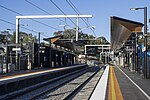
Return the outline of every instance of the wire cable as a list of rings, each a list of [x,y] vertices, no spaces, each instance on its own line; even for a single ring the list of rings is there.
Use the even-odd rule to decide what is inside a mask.
[[[80,12],[70,0],[68,0],[70,1],[66,0],[70,7],[79,15],[80,15]],[[81,18],[85,23],[88,27],[89,26],[87,22],[82,18]]]
[[[68,0],[70,1],[66,0],[70,7],[71,7],[79,16],[80,12],[70,0]],[[87,22],[82,18],[81,18],[87,26],[87,27],[90,26],[88,22]],[[94,34],[96,36],[95,32],[91,27],[90,29]]]
[[[33,6],[46,13],[46,14],[53,15],[51,14],[45,10],[41,8],[33,3],[27,0],[25,0],[25,1]]]
[[[44,12],[49,15],[53,15],[51,14],[45,10],[41,8],[35,4],[27,0],[25,0],[26,2],[40,10]],[[65,17],[65,21],[61,20],[62,19],[56,18],[58,19],[66,24],[68,25],[66,25],[63,27],[67,26],[72,27],[70,26],[69,26],[66,22],[66,18]]]
[[[80,12],[77,8],[71,1],[72,0],[69,0],[70,3],[79,14],[82,14]],[[89,25],[88,20],[88,19],[84,19],[88,21],[87,22]]]
[[[40,10],[44,12],[49,15],[54,15],[41,8],[35,4],[27,0],[25,0],[26,2]],[[67,23],[66,22],[58,18],[57,19],[65,23],[66,25]]]
[[[66,14],[56,3],[51,0],[50,1],[54,6],[55,4],[55,7],[61,11],[65,16]],[[73,23],[76,27],[76,22],[75,24],[71,18],[67,18]]]
[[[0,7],[7,10],[19,15],[23,16],[23,14],[17,12],[4,6],[0,5]],[[55,30],[59,30],[58,29],[46,24],[33,19],[30,19],[38,23],[51,28]]]
[[[16,26],[15,24],[5,20],[1,19],[0,20],[1,21],[2,21],[9,24]],[[24,27],[20,27],[26,30],[31,31],[35,33],[39,33],[35,31]]]

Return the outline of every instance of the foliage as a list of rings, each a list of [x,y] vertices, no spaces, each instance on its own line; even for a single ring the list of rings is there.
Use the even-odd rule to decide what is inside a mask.
[[[103,37],[98,37],[95,42],[95,44],[109,44],[109,43],[106,39],[106,38],[102,36]]]
[[[33,42],[37,42],[37,37],[36,36],[32,36],[32,34],[28,34],[24,32],[19,32],[19,43],[24,43]],[[6,43],[6,40],[10,43],[14,44],[16,40],[16,34],[14,31],[13,34],[9,34],[9,32],[6,33],[8,34],[0,34],[0,43]],[[2,33],[4,33],[3,31]]]
[[[12,36],[11,33],[10,35],[8,31],[3,31],[2,33],[1,31],[0,38],[0,43],[6,43],[7,40],[9,42]]]
[[[80,33],[79,31],[78,38],[81,42],[82,39],[82,44],[84,41],[84,45],[87,44],[91,44],[89,45],[96,44],[109,44],[109,43],[106,39],[105,37],[99,37],[95,39],[96,38],[92,35],[89,35],[84,33],[81,31]],[[64,31],[62,31],[54,32],[54,35],[57,36],[62,36],[62,39],[74,39],[75,41],[76,35],[76,30],[74,29],[68,29]]]
[[[22,43],[35,42],[37,42],[37,37],[36,36],[32,36],[32,34],[28,34],[24,32],[19,32],[19,42]],[[15,41],[16,33],[14,31],[11,39],[11,43],[15,43]]]

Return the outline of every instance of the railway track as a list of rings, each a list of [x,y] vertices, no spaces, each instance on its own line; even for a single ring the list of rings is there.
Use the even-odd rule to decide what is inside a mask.
[[[25,100],[23,99],[29,100],[34,98],[40,95],[42,95],[42,94],[47,92],[48,91],[58,87],[62,84],[66,83],[72,79],[77,77],[85,72],[86,72],[86,70],[90,68],[87,67],[76,71],[74,71],[69,73],[55,78],[49,80],[35,85],[31,87],[30,86],[31,90],[30,88],[29,90],[27,89],[23,91],[25,92],[20,93],[22,94],[17,94],[13,96],[10,98],[8,99],[21,100],[19,99],[23,100],[21,99]],[[31,88],[33,87],[33,89]],[[27,90],[28,90],[27,92],[26,90]],[[35,88],[36,87],[38,88]]]
[[[37,100],[41,99],[60,100],[66,99],[67,100],[71,98],[75,97],[75,96],[93,77],[101,71],[101,75],[103,71],[101,69],[103,68],[99,67],[88,67],[86,68],[72,72],[69,73],[56,78],[50,80],[44,83],[46,84],[42,86],[32,90],[33,91],[27,91],[21,94],[19,94],[15,96],[12,98],[10,99],[19,100]],[[92,94],[92,91],[94,88],[93,86],[93,88],[91,91]],[[96,85],[96,80],[95,83]],[[90,93],[89,96],[91,95]]]

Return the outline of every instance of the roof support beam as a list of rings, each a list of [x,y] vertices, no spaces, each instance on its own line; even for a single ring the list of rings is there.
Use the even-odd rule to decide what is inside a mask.
[[[30,16],[32,15],[28,16],[16,16],[16,19],[47,19],[54,18],[52,19],[57,18],[92,18],[92,15],[36,15]]]

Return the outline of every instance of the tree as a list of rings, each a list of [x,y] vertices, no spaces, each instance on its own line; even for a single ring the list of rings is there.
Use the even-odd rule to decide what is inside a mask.
[[[75,39],[75,35],[76,37],[75,33],[76,33],[74,29],[68,29],[64,31],[63,35],[63,39]]]
[[[89,44],[93,45],[92,44],[94,45],[95,44],[109,44],[109,43],[106,39],[105,37],[99,37],[95,39],[96,38],[92,35],[90,35],[83,33],[81,30],[78,34],[79,41],[80,40],[82,40],[82,44],[84,41],[84,44],[82,45]],[[76,35],[76,30],[74,29],[68,29],[64,31],[62,31],[54,32],[54,35],[57,36],[62,36],[62,39],[74,39],[75,41]]]
[[[54,32],[54,36],[62,36],[63,32],[64,31],[57,31],[59,32]]]
[[[9,43],[10,38],[11,40],[12,35],[8,33],[10,32],[7,31],[2,31],[0,35],[0,43],[6,43],[7,40]]]
[[[39,41],[38,40],[36,36],[32,36],[32,34],[28,34],[24,32],[19,32],[19,42],[22,43],[35,42]],[[13,32],[12,38],[11,39],[11,43],[15,43],[16,37],[16,32]]]
[[[84,46],[87,45],[93,45],[96,44],[94,45],[105,44],[109,44],[109,43],[106,39],[105,37],[100,37],[96,38],[92,35],[90,35],[86,34],[81,31],[78,33],[78,39],[79,39],[76,43],[76,40],[73,46],[74,50],[74,52],[77,54],[84,54]],[[54,32],[55,37],[56,36],[61,36],[61,39],[74,39],[75,41],[76,37],[76,30],[74,29],[68,29],[64,31],[60,31]]]
[[[1,34],[0,35],[0,43],[2,43],[6,40],[3,39],[5,39],[5,35]]]
[[[105,37],[101,36],[102,37],[98,37],[95,42],[95,44],[109,44],[109,43],[106,39]]]

